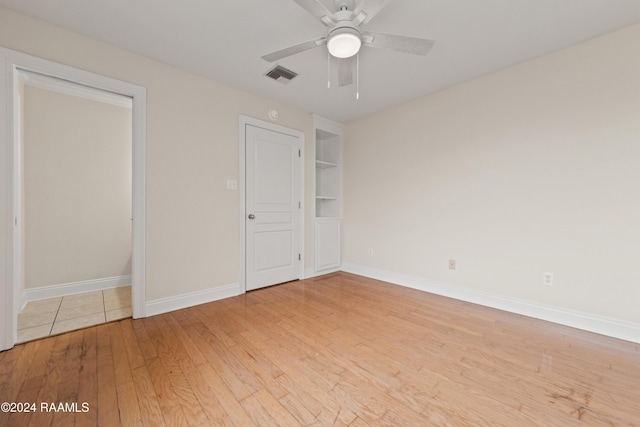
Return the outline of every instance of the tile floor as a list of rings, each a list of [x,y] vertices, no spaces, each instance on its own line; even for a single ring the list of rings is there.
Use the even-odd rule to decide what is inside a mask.
[[[131,286],[120,287],[34,301],[29,302],[18,316],[18,343],[36,339],[98,324],[126,318],[132,316],[131,301]]]

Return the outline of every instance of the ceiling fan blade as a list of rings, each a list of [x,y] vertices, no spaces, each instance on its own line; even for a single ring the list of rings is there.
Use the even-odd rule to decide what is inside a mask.
[[[347,58],[336,58],[338,65],[338,83],[339,87],[348,86],[353,83],[353,63],[355,56]]]
[[[335,24],[336,20],[334,14],[321,3],[320,0],[293,0],[312,15],[320,20],[324,25],[329,26]]]
[[[407,53],[419,55],[426,55],[431,49],[435,43],[435,41],[426,39],[404,36],[388,34],[367,32],[363,32],[363,41],[366,46],[378,48],[385,48]]]
[[[326,44],[327,40],[326,36],[318,38],[306,41],[302,43],[297,44],[262,56],[262,60],[263,59],[269,62],[273,62],[287,57],[322,45]]]
[[[392,0],[361,0],[356,8],[354,12],[354,25],[366,24]]]

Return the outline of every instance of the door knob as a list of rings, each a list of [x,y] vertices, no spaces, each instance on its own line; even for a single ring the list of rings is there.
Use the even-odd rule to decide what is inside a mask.
[[[249,213],[248,218],[252,220],[255,219],[255,215],[254,214],[250,214]]]

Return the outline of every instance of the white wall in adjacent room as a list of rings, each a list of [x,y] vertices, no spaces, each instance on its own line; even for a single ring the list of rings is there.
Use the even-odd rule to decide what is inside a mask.
[[[26,85],[24,89],[24,140],[23,157],[25,233],[24,243],[25,257],[25,289],[99,279],[131,275],[132,121],[131,108],[79,97],[37,87]]]

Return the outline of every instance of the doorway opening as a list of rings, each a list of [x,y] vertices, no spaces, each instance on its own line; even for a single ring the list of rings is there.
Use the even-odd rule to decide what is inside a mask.
[[[17,320],[17,343],[131,316],[131,216],[132,182],[132,98],[25,71],[19,71],[18,106],[20,112],[19,183],[20,216],[18,222],[20,241],[20,283],[18,297],[21,305]]]
[[[21,298],[22,270],[22,246],[24,237],[21,233],[22,209],[20,195],[20,123],[19,92],[21,73],[28,72],[76,84],[82,87],[126,97],[131,100],[131,141],[132,147],[131,164],[131,213],[130,217],[131,239],[131,309],[134,319],[146,316],[145,297],[145,237],[146,125],[146,90],[142,87],[0,47],[0,62],[4,64],[0,69],[0,98],[7,101],[0,104],[0,121],[7,131],[0,133],[0,158],[7,160],[0,164],[0,241],[7,243],[0,246],[0,292],[2,308],[0,312],[0,351],[13,347],[17,340],[17,315],[25,301]]]

